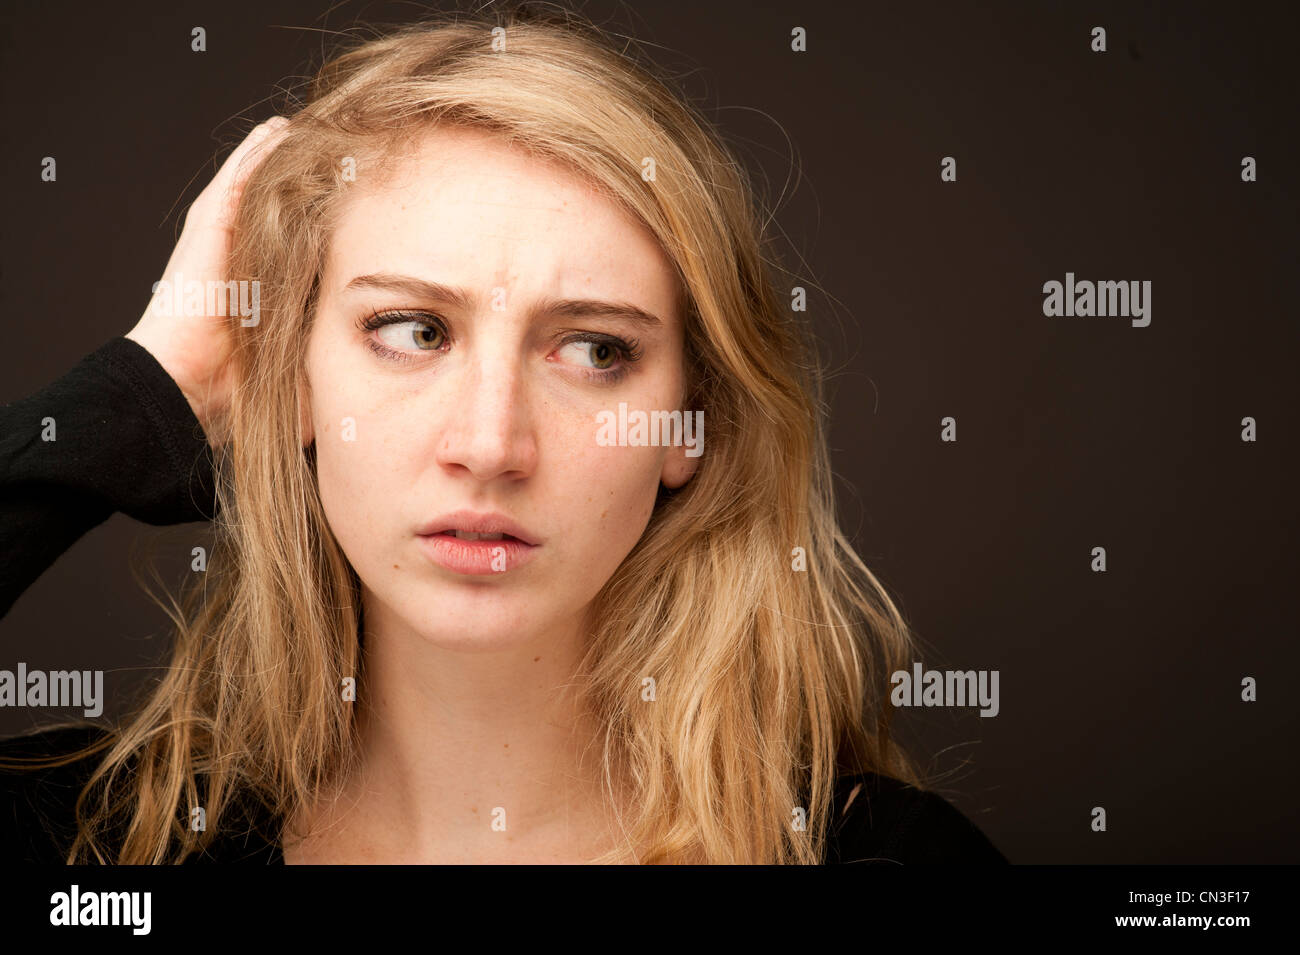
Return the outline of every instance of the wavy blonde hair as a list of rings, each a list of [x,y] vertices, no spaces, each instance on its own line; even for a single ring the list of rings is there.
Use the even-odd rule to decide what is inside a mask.
[[[594,600],[590,646],[575,678],[603,732],[602,776],[633,781],[636,811],[620,821],[646,863],[816,863],[823,860],[833,783],[839,774],[875,771],[919,784],[917,773],[890,733],[889,675],[912,660],[913,638],[896,607],[838,527],[823,422],[822,374],[815,348],[779,291],[763,253],[767,240],[751,183],[720,137],[679,92],[583,18],[513,13],[501,23],[472,17],[431,20],[355,41],[321,67],[279,146],[248,179],[236,218],[229,276],[261,281],[261,323],[237,328],[237,378],[217,462],[219,512],[206,588],[171,608],[178,635],[169,670],[143,707],[116,733],[107,753],[77,802],[78,833],[67,861],[181,862],[234,824],[244,795],[284,821],[357,762],[353,707],[339,699],[340,680],[362,673],[359,581],[329,529],[317,491],[312,448],[303,449],[300,393],[305,349],[332,222],[347,189],[344,156],[364,169],[382,166],[401,144],[438,123],[488,130],[532,154],[561,162],[644,223],[663,245],[684,290],[690,407],[707,410],[709,450],[685,487],[661,494],[644,536]],[[186,824],[191,806],[205,807],[208,828],[196,833]],[[654,676],[659,693],[651,706],[641,698],[643,674]],[[791,826],[796,806],[807,810],[807,831]],[[642,157],[654,157],[656,178],[642,180]],[[795,547],[806,552],[806,573],[791,566]],[[504,26],[504,48],[492,46],[497,26]]]

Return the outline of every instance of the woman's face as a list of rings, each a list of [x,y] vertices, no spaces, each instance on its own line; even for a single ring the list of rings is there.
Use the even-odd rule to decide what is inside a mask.
[[[680,446],[619,446],[600,441],[599,412],[680,410],[684,396],[683,337],[676,276],[649,231],[557,166],[523,155],[484,133],[440,129],[383,181],[367,181],[361,168],[336,222],[307,349],[311,438],[315,439],[320,493],[329,524],[365,588],[367,607],[442,646],[468,649],[497,648],[582,627],[585,609],[640,538],[652,512],[659,483],[678,488],[688,480],[697,461]],[[476,526],[522,539],[457,540]],[[635,314],[580,302],[630,306]],[[619,350],[634,345],[635,362]]]

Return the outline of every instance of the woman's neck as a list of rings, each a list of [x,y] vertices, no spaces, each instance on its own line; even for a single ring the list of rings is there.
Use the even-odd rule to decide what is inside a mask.
[[[356,701],[360,759],[357,770],[317,806],[295,819],[294,831],[313,830],[300,852],[286,842],[286,861],[308,861],[312,853],[360,861],[463,862],[579,861],[595,857],[616,844],[612,808],[601,786],[601,740],[583,705],[573,677],[585,648],[585,629],[577,619],[560,631],[530,635],[503,649],[447,648],[409,629],[374,600],[366,603],[365,661]]]

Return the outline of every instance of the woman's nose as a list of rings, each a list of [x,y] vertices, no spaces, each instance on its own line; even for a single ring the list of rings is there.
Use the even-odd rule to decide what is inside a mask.
[[[449,387],[439,395],[439,400],[447,403],[440,415],[445,423],[437,442],[437,459],[444,468],[466,471],[482,482],[501,477],[516,479],[530,475],[536,466],[537,454],[536,436],[522,362],[519,356],[498,351],[491,355],[469,356],[446,382]]]

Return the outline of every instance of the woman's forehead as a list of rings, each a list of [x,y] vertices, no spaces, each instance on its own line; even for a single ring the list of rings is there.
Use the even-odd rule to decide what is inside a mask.
[[[370,183],[359,169],[357,183],[339,211],[330,242],[327,272],[330,287],[342,289],[355,275],[381,273],[414,274],[442,283],[485,288],[527,287],[563,297],[637,295],[650,299],[646,312],[671,311],[678,298],[677,275],[651,232],[617,205],[558,164],[533,157],[490,135],[438,130],[425,138],[419,151],[404,154]]]

